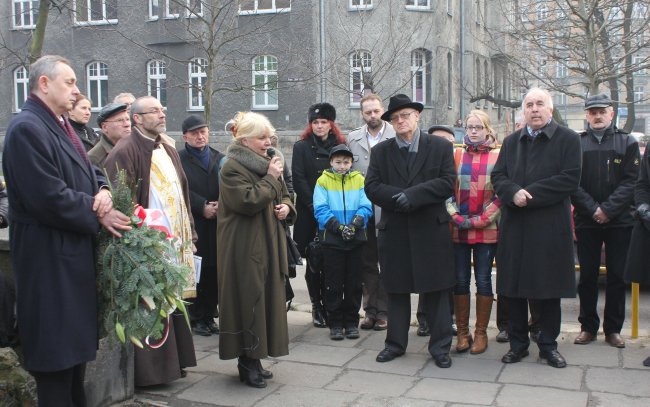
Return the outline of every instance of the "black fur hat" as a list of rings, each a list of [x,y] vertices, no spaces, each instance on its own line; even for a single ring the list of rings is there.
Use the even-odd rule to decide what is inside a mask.
[[[336,112],[335,108],[330,104],[325,102],[323,103],[318,103],[313,105],[309,108],[308,115],[309,123],[310,123],[317,119],[324,119],[332,121],[335,121],[336,117]]]

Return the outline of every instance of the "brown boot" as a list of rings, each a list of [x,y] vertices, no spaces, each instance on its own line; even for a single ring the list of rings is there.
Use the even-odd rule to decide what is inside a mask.
[[[464,295],[454,295],[454,306],[457,328],[457,335],[456,352],[461,353],[467,351],[470,347],[472,343],[472,338],[469,332],[469,322],[470,300],[470,294]]]
[[[476,295],[476,326],[474,338],[474,342],[470,350],[470,354],[480,354],[486,351],[488,344],[488,339],[486,331],[489,322],[493,301],[493,296]]]

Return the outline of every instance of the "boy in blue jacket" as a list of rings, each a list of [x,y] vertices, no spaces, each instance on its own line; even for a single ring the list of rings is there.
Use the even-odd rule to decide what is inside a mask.
[[[356,340],[359,336],[358,325],[362,294],[361,274],[362,260],[362,247],[366,240],[366,224],[372,213],[372,205],[364,191],[364,178],[359,171],[350,171],[353,160],[353,154],[345,144],[334,146],[330,153],[330,169],[323,171],[315,186],[313,200],[315,216],[319,226],[319,234],[324,254],[325,295],[324,304],[330,329],[330,340],[341,340],[345,337]]]

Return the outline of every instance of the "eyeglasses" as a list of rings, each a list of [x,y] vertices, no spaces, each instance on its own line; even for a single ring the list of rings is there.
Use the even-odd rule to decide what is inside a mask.
[[[485,127],[481,125],[477,125],[479,126],[467,126],[465,129],[470,132],[473,131],[480,131],[484,130]]]
[[[159,114],[164,113],[168,110],[164,107],[162,108],[157,108],[150,111],[144,112],[137,112],[133,114],[136,114],[140,115],[153,114]]]
[[[104,120],[104,122],[111,123],[120,123],[125,124],[123,123],[131,122],[131,119],[129,118],[121,118],[123,119],[108,120]]]
[[[416,112],[417,111],[412,111],[408,112],[404,112],[396,114],[390,116],[390,121],[393,122],[398,120],[398,118],[402,120],[407,120],[411,115],[412,114]]]

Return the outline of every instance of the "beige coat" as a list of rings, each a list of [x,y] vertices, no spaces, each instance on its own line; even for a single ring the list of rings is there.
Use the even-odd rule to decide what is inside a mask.
[[[221,171],[217,232],[217,264],[220,311],[220,328],[219,353],[221,359],[230,359],[245,355],[252,358],[276,357],[288,354],[288,334],[285,299],[285,280],[288,268],[287,259],[286,236],[283,226],[274,215],[274,205],[279,202],[290,206],[289,223],[294,221],[296,214],[284,182],[266,174],[269,160],[256,154],[246,147],[234,144],[228,150],[227,159]]]

